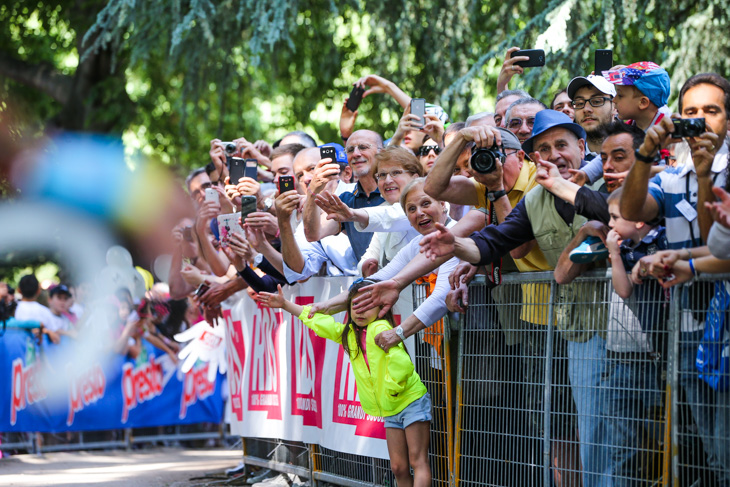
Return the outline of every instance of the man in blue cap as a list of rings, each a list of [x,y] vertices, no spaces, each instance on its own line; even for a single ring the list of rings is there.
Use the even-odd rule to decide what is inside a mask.
[[[602,335],[606,326],[606,307],[599,304],[607,301],[606,289],[591,283],[573,283],[560,286],[556,298],[556,326],[560,331],[560,336],[567,341],[568,369],[573,397],[578,413],[578,425],[584,486],[610,485],[609,451],[606,446],[605,426],[601,413],[601,398],[597,392],[605,360],[605,341]],[[490,225],[466,238],[457,238],[444,227],[437,224],[437,231],[423,238],[421,245],[428,258],[456,255],[463,260],[479,266],[492,263],[513,249],[535,239],[551,268],[556,268],[562,251],[575,236],[588,219],[576,214],[573,206],[554,196],[541,186],[533,189],[515,207],[506,219],[498,225]],[[565,114],[552,110],[544,110],[537,113],[531,137],[522,144],[523,149],[538,165],[547,160],[556,166],[564,180],[571,177],[570,169],[579,169],[584,162],[586,134],[582,127],[574,122]],[[569,282],[571,276],[556,276],[558,283]],[[567,431],[555,435],[574,435]]]

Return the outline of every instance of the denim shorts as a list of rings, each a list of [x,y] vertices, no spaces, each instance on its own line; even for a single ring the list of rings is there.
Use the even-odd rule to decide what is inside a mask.
[[[384,418],[384,428],[391,428],[404,429],[413,423],[417,422],[432,421],[432,416],[431,411],[432,407],[430,394],[426,393],[424,396],[414,401],[396,415],[388,416]]]

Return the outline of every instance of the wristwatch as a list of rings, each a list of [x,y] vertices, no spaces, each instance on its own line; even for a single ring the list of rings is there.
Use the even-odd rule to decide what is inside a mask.
[[[490,202],[494,202],[508,193],[504,190],[500,190],[498,191],[488,191],[486,194],[487,198]]]
[[[635,149],[635,159],[639,161],[643,162],[647,164],[654,164],[659,162],[661,158],[659,151],[656,152],[654,156],[650,156],[648,157],[642,155],[639,151],[639,149]]]
[[[269,197],[265,199],[263,203],[264,203],[263,210],[265,211],[269,211],[271,207],[272,207],[274,203],[274,199],[270,197]]]
[[[406,338],[404,334],[404,331],[401,325],[398,325],[395,329],[396,335],[404,342]]]

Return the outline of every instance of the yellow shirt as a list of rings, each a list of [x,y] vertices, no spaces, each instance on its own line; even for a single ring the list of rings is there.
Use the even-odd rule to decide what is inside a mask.
[[[547,325],[547,305],[538,303],[548,303],[549,293],[549,286],[545,284],[522,284],[523,302],[521,319],[530,323]],[[513,209],[530,190],[539,185],[536,180],[537,166],[531,161],[525,160],[513,188],[506,194]],[[537,244],[525,257],[513,260],[520,272],[548,271],[552,270]],[[478,204],[475,208],[488,208],[489,203],[486,198],[486,187],[472,178],[478,197]]]

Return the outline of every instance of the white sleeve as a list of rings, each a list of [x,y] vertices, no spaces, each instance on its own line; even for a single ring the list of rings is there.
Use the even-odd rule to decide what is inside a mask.
[[[590,184],[594,183],[603,177],[603,165],[601,157],[597,156],[590,161],[580,169],[585,172]]]
[[[358,274],[362,276],[362,267],[364,262],[369,259],[375,259],[378,263],[380,265],[382,253],[383,253],[383,246],[381,237],[383,236],[383,232],[375,232],[368,247],[358,263],[357,268]]]
[[[448,278],[458,264],[458,259],[453,257],[438,268],[438,273],[435,288],[431,294],[414,312],[414,316],[427,326],[430,326],[441,318],[447,313],[446,298],[450,288]]]
[[[412,227],[400,205],[396,203],[392,205],[384,205],[361,209],[368,213],[369,222],[367,226],[361,226],[358,222],[354,222],[355,229],[361,232],[389,232],[406,231]]]
[[[419,252],[419,243],[422,238],[416,238],[398,252],[391,262],[372,276],[371,277],[372,279],[381,280],[387,280],[392,278],[410,262]]]
[[[708,246],[712,255],[719,259],[730,260],[730,229],[717,222],[714,222],[709,233],[708,240]]]

